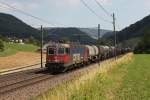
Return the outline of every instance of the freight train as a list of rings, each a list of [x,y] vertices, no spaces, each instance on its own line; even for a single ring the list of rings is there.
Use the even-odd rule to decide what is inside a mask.
[[[87,64],[98,62],[104,60],[108,58],[113,57],[116,55],[125,54],[123,53],[129,52],[129,49],[127,48],[116,48],[112,46],[108,46],[94,45],[89,45],[71,44],[67,44],[59,43],[57,44],[52,44],[48,46],[47,47],[46,58],[46,62],[45,66],[52,72],[56,73],[57,72],[64,72],[70,69],[75,68],[80,66],[89,65]]]

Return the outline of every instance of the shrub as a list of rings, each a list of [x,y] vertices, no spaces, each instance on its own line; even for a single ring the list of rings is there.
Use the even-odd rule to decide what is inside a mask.
[[[2,40],[0,40],[0,52],[4,51],[4,44]]]
[[[148,31],[146,31],[144,35],[141,39],[141,40],[135,48],[134,53],[139,54],[139,53],[144,54],[150,54],[150,30]]]
[[[31,44],[35,45],[40,46],[40,41],[38,41],[38,40],[31,36],[31,37],[26,40],[25,43],[30,44]]]
[[[9,41],[8,38],[5,37],[0,34],[0,39],[3,41],[8,42]]]

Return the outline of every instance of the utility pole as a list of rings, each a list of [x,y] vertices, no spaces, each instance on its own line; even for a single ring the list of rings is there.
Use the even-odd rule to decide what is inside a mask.
[[[41,68],[43,68],[43,26],[41,24]]]
[[[98,43],[100,43],[101,34],[100,33],[100,24],[98,24]]]
[[[100,37],[101,39],[100,28],[100,24],[98,24],[98,45],[101,45],[101,40]],[[100,55],[98,59],[101,60],[101,56]],[[99,61],[99,67],[101,65]],[[101,50],[100,49],[100,51],[101,51]]]
[[[81,41],[81,37],[79,33],[79,45]]]
[[[116,25],[115,20],[116,22],[115,14],[113,12],[113,23],[114,35],[114,43],[115,49],[114,53],[115,55],[115,60],[117,55],[116,54],[117,43],[116,38],[116,28],[115,23]]]

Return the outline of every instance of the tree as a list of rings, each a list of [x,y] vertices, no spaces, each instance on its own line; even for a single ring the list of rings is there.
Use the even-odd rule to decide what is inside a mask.
[[[102,38],[99,40],[97,40],[97,44],[100,45],[109,45],[107,46],[113,45],[113,40],[109,39]]]
[[[69,43],[70,41],[70,39],[66,37],[62,37],[61,40],[58,41],[61,43]]]
[[[8,42],[9,40],[5,37],[0,34],[0,39],[3,41]]]
[[[27,43],[35,45],[38,45],[39,47],[40,43],[40,42],[32,36],[28,38],[26,42]]]
[[[4,44],[2,40],[0,38],[0,52],[4,51]]]
[[[141,40],[136,47],[134,51],[136,53],[146,53],[150,54],[150,30],[146,30],[148,31],[145,31],[145,33],[143,37],[142,36]]]

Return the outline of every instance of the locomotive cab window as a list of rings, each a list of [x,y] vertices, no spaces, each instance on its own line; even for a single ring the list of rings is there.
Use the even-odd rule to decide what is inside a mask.
[[[65,48],[59,48],[58,50],[58,54],[63,55],[61,54],[65,54]]]
[[[68,48],[66,48],[66,54],[70,54],[70,49]]]
[[[50,55],[54,55],[55,53],[55,52],[54,48],[48,48],[48,54]]]

